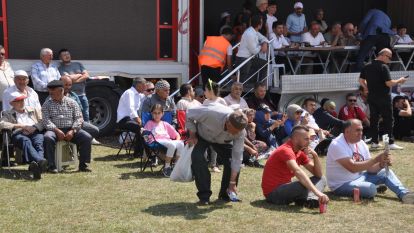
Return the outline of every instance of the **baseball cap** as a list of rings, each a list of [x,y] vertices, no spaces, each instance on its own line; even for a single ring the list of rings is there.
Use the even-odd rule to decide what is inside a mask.
[[[296,8],[300,8],[303,9],[303,3],[299,2],[296,2],[294,5],[295,10]]]

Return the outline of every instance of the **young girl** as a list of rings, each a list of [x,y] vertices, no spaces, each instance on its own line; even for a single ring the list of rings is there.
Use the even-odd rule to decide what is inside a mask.
[[[151,131],[157,141],[168,149],[167,150],[165,161],[165,166],[163,169],[163,173],[166,177],[170,176],[172,171],[171,162],[173,156],[175,151],[177,150],[176,155],[178,159],[184,148],[184,143],[180,139],[180,135],[170,124],[166,122],[161,120],[164,113],[163,108],[160,104],[154,104],[151,109],[151,114],[153,119],[147,122],[144,127],[145,130]]]
[[[208,78],[208,82],[205,84],[204,89],[204,93],[206,98],[203,103],[204,105],[212,103],[217,103],[227,106],[227,104],[225,100],[221,97],[219,95],[219,86],[217,83],[213,82],[209,79]]]
[[[206,98],[203,103],[203,105],[206,105],[212,103],[218,103],[227,106],[227,104],[223,98],[219,97],[219,86],[217,83],[213,82],[209,79],[208,80],[204,87],[204,93]],[[217,164],[217,153],[212,149],[214,148],[210,147],[211,153],[211,157],[210,164],[214,172],[221,172]]]

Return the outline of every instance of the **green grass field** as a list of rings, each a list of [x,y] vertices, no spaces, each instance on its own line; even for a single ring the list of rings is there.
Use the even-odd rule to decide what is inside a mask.
[[[321,215],[318,211],[293,206],[279,207],[267,204],[262,195],[260,186],[262,169],[252,168],[243,168],[240,179],[239,190],[243,203],[225,203],[215,202],[209,206],[197,206],[196,189],[194,183],[175,183],[157,173],[152,175],[150,171],[143,173],[139,172],[139,161],[131,159],[123,155],[115,156],[117,149],[101,146],[94,146],[93,151],[92,173],[78,173],[72,170],[59,174],[44,174],[40,181],[33,181],[28,177],[27,166],[20,166],[12,169],[19,171],[17,176],[12,176],[5,170],[0,170],[0,232],[152,232],[414,232],[414,205],[402,205],[391,191],[379,196],[373,201],[365,201],[361,204],[354,204],[350,198],[338,198],[332,196],[326,214]],[[394,164],[393,169],[406,186],[414,190],[414,144],[400,143],[405,149],[394,154]],[[221,174],[212,174],[213,202],[217,196]]]

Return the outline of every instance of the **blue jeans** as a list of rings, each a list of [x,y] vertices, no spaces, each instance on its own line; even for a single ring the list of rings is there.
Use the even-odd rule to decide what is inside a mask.
[[[39,133],[34,133],[30,135],[25,135],[20,133],[12,136],[12,141],[17,147],[21,149],[23,153],[23,157],[24,161],[29,163],[33,161],[38,162],[45,159],[44,156],[44,151],[43,146],[44,138],[43,134]]]
[[[392,191],[397,195],[397,197],[401,199],[405,194],[409,192],[402,184],[392,170],[388,170],[390,171],[387,177],[386,174],[385,169],[381,169],[377,174],[372,173],[364,172],[361,177],[353,181],[345,183],[334,191],[334,194],[340,196],[353,196],[353,188],[359,188],[361,197],[364,198],[372,198],[377,194],[376,185],[384,184]]]
[[[82,112],[83,118],[85,122],[89,122],[89,105],[88,100],[86,95],[78,95],[80,102],[82,106]]]

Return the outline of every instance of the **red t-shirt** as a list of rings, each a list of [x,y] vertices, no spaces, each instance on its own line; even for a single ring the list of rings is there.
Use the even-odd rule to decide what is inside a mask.
[[[348,108],[345,104],[340,110],[339,115],[339,119],[346,121],[346,120],[353,119],[358,119],[362,121],[366,118],[366,114],[364,113],[360,107],[356,106],[352,108]]]
[[[290,183],[293,176],[294,176],[294,172],[289,169],[286,162],[290,160],[295,160],[298,165],[304,165],[309,163],[309,158],[303,151],[299,151],[295,154],[293,150],[293,146],[290,140],[289,140],[274,151],[268,159],[264,168],[262,179],[262,190],[265,197],[276,188],[283,184]]]

